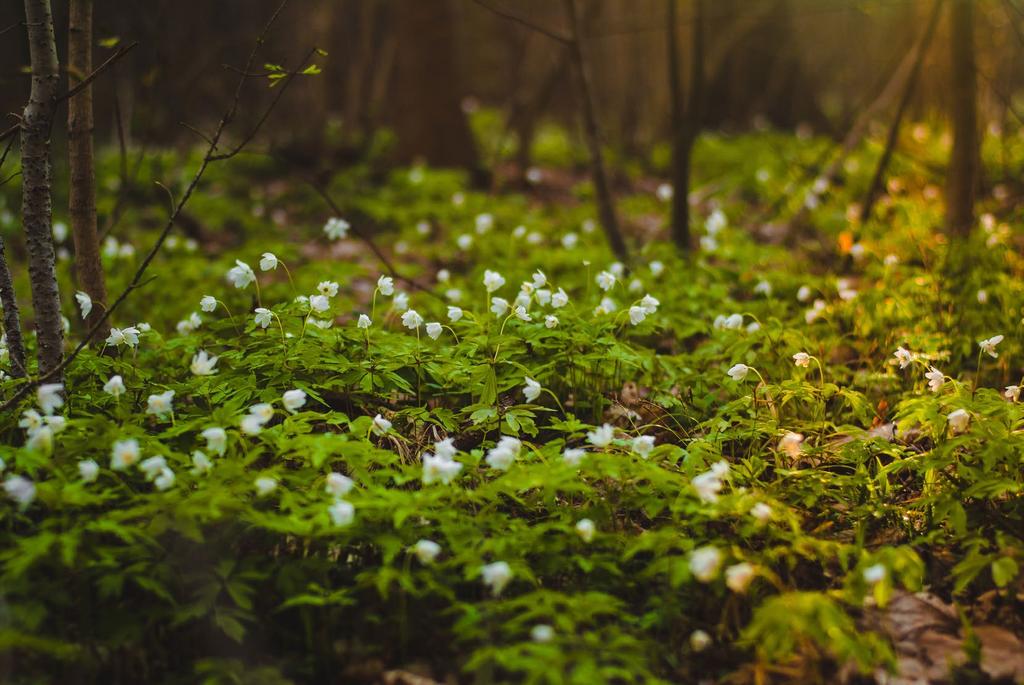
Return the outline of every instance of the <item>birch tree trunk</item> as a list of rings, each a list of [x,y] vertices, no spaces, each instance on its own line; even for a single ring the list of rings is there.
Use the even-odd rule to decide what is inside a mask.
[[[68,109],[68,135],[70,178],[69,199],[69,212],[75,251],[75,268],[79,285],[90,297],[94,304],[92,312],[86,320],[86,328],[90,330],[102,314],[106,304],[106,290],[97,234],[93,140],[93,103],[92,86],[88,85],[69,100]],[[92,26],[93,0],[71,0],[69,10],[68,55],[68,88],[72,88],[92,72]]]
[[[56,108],[59,80],[59,70],[50,0],[24,0],[32,76],[30,97],[21,122],[22,216],[28,251],[30,283],[37,337],[39,372],[44,375],[58,366],[62,360],[63,334],[59,293],[56,276],[52,224],[50,134]]]
[[[4,241],[0,236],[0,307],[3,311],[3,330],[6,337],[6,341],[10,363],[10,375],[15,378],[25,377],[25,353],[20,324],[20,316],[11,275],[6,259]]]

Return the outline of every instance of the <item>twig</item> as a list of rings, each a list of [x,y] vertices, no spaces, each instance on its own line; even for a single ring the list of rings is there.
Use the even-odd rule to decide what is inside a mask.
[[[569,37],[561,34],[555,31],[536,24],[521,16],[501,9],[492,5],[484,0],[473,0],[477,4],[498,15],[522,25],[564,45],[569,45],[573,40]]]
[[[214,155],[217,143],[237,111],[246,79],[242,78],[239,82],[228,110],[221,118],[201,163],[182,196],[172,211],[156,241],[143,260],[126,289],[115,299],[71,353],[53,368],[34,379],[30,379],[8,400],[0,406],[0,413],[9,411],[28,395],[35,387],[49,379],[60,375],[81,353],[113,314],[127,298],[129,294],[143,284],[143,276],[172,230],[177,220],[203,176],[208,166],[220,157]],[[253,62],[269,31],[290,0],[282,0],[262,31],[247,61],[246,72],[250,69]],[[288,75],[285,80],[290,80],[295,75]]]
[[[90,85],[95,79],[135,47],[139,44],[134,42],[119,49],[81,81],[73,88],[60,95],[58,101],[69,99],[73,97],[79,92]]]

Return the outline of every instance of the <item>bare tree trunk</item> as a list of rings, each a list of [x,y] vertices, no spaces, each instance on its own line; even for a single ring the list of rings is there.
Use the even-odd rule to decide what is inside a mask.
[[[0,305],[3,311],[3,327],[11,365],[10,376],[20,378],[26,376],[25,365],[25,353],[20,324],[20,317],[11,275],[5,256],[5,244],[0,236]]]
[[[670,90],[671,103],[673,200],[671,221],[673,241],[680,250],[688,251],[693,247],[690,227],[689,198],[693,148],[700,128],[705,84],[704,57],[703,0],[694,0],[694,26],[689,96],[684,110],[679,61],[676,21],[678,0],[668,0],[669,18],[667,32]]]
[[[24,0],[32,76],[30,96],[21,124],[22,195],[22,216],[28,251],[30,282],[37,336],[39,372],[44,375],[61,364],[63,348],[63,332],[52,235],[52,214],[50,146],[50,133],[55,113],[59,80],[59,71],[50,0]]]
[[[965,237],[969,235],[974,222],[974,204],[979,172],[979,146],[977,126],[976,97],[977,86],[974,59],[974,0],[952,0],[951,15],[952,38],[951,51],[952,83],[951,87],[952,105],[953,146],[949,164],[947,194],[947,230],[953,237]]]
[[[580,31],[581,23],[577,3],[573,0],[564,0],[572,35],[568,45],[572,60],[578,89],[581,97],[585,135],[590,156],[592,179],[594,184],[600,220],[610,246],[617,258],[624,263],[628,261],[628,251],[620,229],[608,180],[593,103],[588,65],[583,53]]]
[[[68,136],[70,177],[69,200],[69,212],[75,251],[75,268],[79,285],[92,299],[95,307],[86,319],[86,330],[90,330],[102,314],[102,309],[106,307],[106,289],[97,233],[93,144],[93,105],[92,86],[88,85],[68,101]],[[69,10],[68,51],[69,88],[72,88],[92,71],[92,26],[93,0],[71,0]]]
[[[894,118],[891,124],[883,153],[877,165],[865,199],[861,208],[860,219],[863,223],[869,219],[875,202],[883,186],[886,171],[897,143],[901,124],[917,83],[924,58],[932,39],[939,17],[942,0],[936,0],[924,35],[918,44],[913,66],[909,75]]]
[[[394,100],[394,121],[397,139],[397,155],[402,162],[410,162],[421,159],[432,165],[446,167],[461,167],[480,177],[482,171],[475,142],[461,106],[462,93],[459,88],[458,65],[455,53],[454,16],[450,0],[402,0],[392,5],[397,41],[396,72],[393,86]]]

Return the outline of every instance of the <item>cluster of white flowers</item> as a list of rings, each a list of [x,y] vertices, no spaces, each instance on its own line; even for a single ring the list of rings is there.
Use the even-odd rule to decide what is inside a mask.
[[[260,433],[265,425],[274,417],[274,410],[272,405],[268,403],[258,403],[250,407],[248,413],[240,421],[240,430],[247,435],[256,435]]]
[[[515,437],[507,436],[503,436],[498,442],[496,446],[490,449],[487,453],[485,460],[488,465],[492,468],[503,471],[508,469],[514,460],[519,456],[522,446],[521,441]]]
[[[458,475],[464,466],[453,459],[457,451],[451,438],[447,438],[434,444],[434,453],[427,452],[422,455],[423,470],[422,475],[423,484],[428,485],[438,481],[446,485],[450,484]]]
[[[699,498],[706,503],[711,503],[717,501],[718,496],[722,489],[724,484],[724,480],[727,476],[730,468],[728,462],[724,460],[720,460],[712,465],[709,471],[700,474],[694,477],[691,482]]]
[[[19,426],[26,431],[27,440],[26,444],[30,449],[48,452],[52,450],[55,435],[63,431],[67,424],[65,417],[56,413],[64,404],[63,391],[65,387],[61,384],[41,384],[37,389],[36,395],[37,403],[42,414],[32,409],[26,410],[19,421]]]

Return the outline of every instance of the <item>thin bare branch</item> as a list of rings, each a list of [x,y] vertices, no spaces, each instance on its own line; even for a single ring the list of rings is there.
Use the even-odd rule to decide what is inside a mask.
[[[569,45],[572,39],[553,30],[534,23],[527,19],[521,16],[492,5],[484,0],[473,0],[480,6],[502,17],[520,24],[543,35],[564,45]]]
[[[58,101],[72,98],[79,92],[90,85],[93,81],[105,71],[112,66],[125,55],[138,45],[137,41],[130,44],[119,49],[81,81],[73,88],[64,93],[58,97]]]

